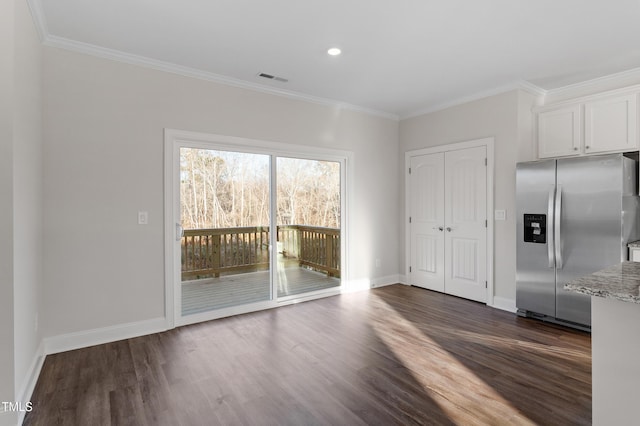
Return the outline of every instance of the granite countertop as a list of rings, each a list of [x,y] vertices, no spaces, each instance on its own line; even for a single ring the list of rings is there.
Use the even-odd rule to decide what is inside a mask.
[[[566,284],[563,289],[570,291],[584,294],[594,296],[613,299],[640,304],[640,262],[632,262],[626,261],[616,265],[596,272],[590,275],[584,276]]]
[[[628,243],[627,247],[628,246],[630,248],[640,248],[640,240],[636,241],[635,241]]]

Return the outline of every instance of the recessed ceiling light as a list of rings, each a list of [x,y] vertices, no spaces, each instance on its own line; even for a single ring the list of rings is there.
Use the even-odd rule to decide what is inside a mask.
[[[332,56],[336,56],[341,54],[341,49],[336,47],[335,47],[328,49],[327,53]]]

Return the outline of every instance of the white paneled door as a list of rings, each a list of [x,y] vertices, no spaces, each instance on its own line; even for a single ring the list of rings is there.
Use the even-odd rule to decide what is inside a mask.
[[[487,295],[486,283],[487,279],[487,191],[486,146],[411,157],[410,192],[411,261],[410,284],[486,303]]]
[[[462,150],[445,152],[445,289],[446,293],[486,303],[487,292],[486,285],[487,274],[486,261],[487,216],[486,165],[486,147],[478,147]]]
[[[444,204],[445,200],[444,185],[444,153],[411,157],[410,203],[411,207],[411,270],[412,284],[432,290],[444,292]]]

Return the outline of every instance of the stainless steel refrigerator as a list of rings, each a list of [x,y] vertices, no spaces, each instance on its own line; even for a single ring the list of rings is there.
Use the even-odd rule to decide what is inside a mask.
[[[517,270],[516,303],[519,315],[538,318],[588,330],[591,324],[590,296],[564,291],[563,286],[574,279],[613,265],[627,259],[627,242],[639,239],[637,221],[639,200],[637,189],[637,161],[620,154],[546,160],[516,164],[517,231]]]

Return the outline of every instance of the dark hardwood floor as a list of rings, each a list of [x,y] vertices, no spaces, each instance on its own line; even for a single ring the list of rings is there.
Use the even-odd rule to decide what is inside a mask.
[[[26,415],[25,425],[385,425],[400,424],[484,425],[523,424],[573,425],[591,423],[591,343],[589,334],[522,318],[469,301],[403,285],[396,285],[365,292],[353,293],[180,328],[158,334],[47,356],[32,399],[34,410]]]

